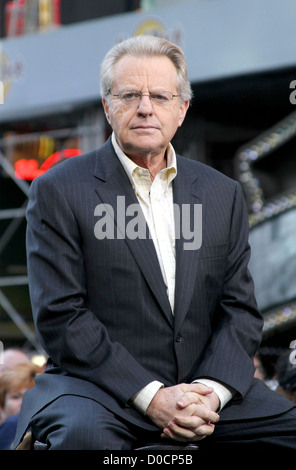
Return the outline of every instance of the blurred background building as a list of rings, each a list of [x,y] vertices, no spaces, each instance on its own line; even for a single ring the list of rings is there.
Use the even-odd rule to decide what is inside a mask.
[[[5,347],[18,346],[40,350],[33,327],[28,290],[25,247],[25,212],[30,181],[60,161],[94,149],[102,144],[110,134],[100,103],[99,66],[106,52],[117,42],[134,35],[149,34],[165,37],[180,45],[186,55],[194,96],[187,118],[173,142],[178,152],[212,166],[242,183],[249,211],[252,254],[250,268],[255,280],[257,299],[265,320],[261,354],[268,368],[296,337],[296,56],[295,0],[289,0],[152,0],[0,0],[0,79],[3,86],[3,102],[0,106],[0,339]]]

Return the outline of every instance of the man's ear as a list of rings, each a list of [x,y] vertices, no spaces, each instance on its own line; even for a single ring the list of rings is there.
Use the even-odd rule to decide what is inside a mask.
[[[180,104],[179,113],[179,127],[181,126],[185,118],[187,111],[189,107],[189,100],[186,100]]]
[[[109,113],[109,108],[107,103],[105,99],[103,97],[102,102],[103,107],[105,114],[106,118],[109,124],[110,124]]]

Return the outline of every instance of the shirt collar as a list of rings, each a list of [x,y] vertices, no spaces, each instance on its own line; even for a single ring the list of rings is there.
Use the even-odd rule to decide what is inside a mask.
[[[116,140],[114,132],[113,131],[111,138],[112,143],[116,154],[125,170],[132,184],[134,184],[134,180],[133,175],[137,169],[143,169],[138,165],[133,162],[122,150],[118,144]],[[177,164],[175,151],[170,142],[166,150],[167,161],[167,167],[159,172],[164,174],[165,172],[166,176],[168,186],[175,177],[177,173]]]

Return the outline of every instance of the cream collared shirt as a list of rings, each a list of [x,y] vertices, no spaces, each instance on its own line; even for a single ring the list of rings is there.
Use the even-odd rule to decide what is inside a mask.
[[[159,172],[152,182],[148,169],[140,167],[125,155],[117,143],[113,133],[112,140],[115,151],[129,178],[145,217],[151,237],[154,243],[162,274],[165,283],[170,304],[173,314],[174,308],[175,274],[175,232],[173,206],[173,197],[172,182],[177,173],[176,164],[176,156],[173,148],[170,144],[167,151],[167,167]]]
[[[114,149],[121,163],[129,178],[147,222],[151,237],[154,243],[172,311],[174,314],[175,274],[175,234],[172,181],[177,176],[177,165],[175,151],[170,143],[166,151],[167,162],[167,167],[159,172],[152,182],[148,169],[140,167],[127,157],[119,146],[113,133],[111,138]],[[153,381],[137,393],[132,399],[133,405],[141,412],[145,414],[149,405],[157,391],[165,385],[157,381]],[[209,379],[199,379],[195,381],[213,388],[220,400],[220,410],[231,399],[232,393],[225,387],[221,384]]]

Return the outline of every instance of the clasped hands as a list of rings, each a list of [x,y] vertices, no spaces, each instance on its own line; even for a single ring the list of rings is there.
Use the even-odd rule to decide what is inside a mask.
[[[200,383],[182,384],[160,389],[151,402],[147,410],[147,415],[156,425],[162,429],[161,437],[186,442],[191,441],[198,441],[213,433],[215,426],[219,419],[219,415],[216,412],[219,406],[219,400],[212,388]]]

